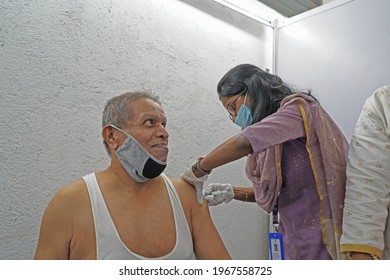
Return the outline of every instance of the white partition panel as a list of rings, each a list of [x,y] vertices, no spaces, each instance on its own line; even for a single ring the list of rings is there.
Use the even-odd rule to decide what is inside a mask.
[[[292,18],[277,29],[276,72],[282,79],[295,85],[301,89],[311,89],[323,106],[339,125],[349,140],[352,134],[362,106],[366,98],[377,88],[386,84],[390,84],[390,0],[366,0],[340,1],[336,0],[299,17]]]

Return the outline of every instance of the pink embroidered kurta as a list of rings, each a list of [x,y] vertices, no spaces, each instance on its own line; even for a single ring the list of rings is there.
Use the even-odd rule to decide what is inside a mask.
[[[319,106],[317,102],[307,95],[298,93],[287,97],[282,101],[280,109],[275,113],[243,130],[242,134],[250,141],[254,154],[248,156],[246,171],[248,177],[253,183],[256,201],[266,212],[271,212],[278,197],[278,208],[280,219],[280,228],[283,238],[286,259],[340,259],[339,244],[341,232],[343,205],[345,190],[345,172],[348,144],[343,134],[327,113]]]

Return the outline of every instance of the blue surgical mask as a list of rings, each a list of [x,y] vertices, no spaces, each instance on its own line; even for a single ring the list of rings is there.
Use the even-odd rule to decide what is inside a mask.
[[[244,101],[245,102],[241,105],[237,115],[234,121],[234,123],[241,127],[243,129],[252,124],[253,119],[251,115],[250,109],[245,105],[247,95],[246,94]]]
[[[131,178],[140,183],[145,182],[160,175],[166,167],[167,163],[159,160],[151,155],[135,138],[125,131],[113,125],[109,125],[124,133],[127,137],[127,139],[115,152],[119,159],[122,166],[126,171]]]

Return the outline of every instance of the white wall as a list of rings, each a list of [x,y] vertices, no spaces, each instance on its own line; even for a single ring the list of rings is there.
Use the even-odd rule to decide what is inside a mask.
[[[390,1],[386,0],[367,0],[336,0],[330,3],[289,20],[277,30],[278,37],[277,52],[277,73],[284,79],[304,89],[311,89],[322,105],[340,127],[347,139],[351,139],[359,115],[365,101],[377,88],[390,83],[389,67],[390,63],[390,54],[389,50],[390,40]]]
[[[102,145],[100,134],[101,114],[105,100],[129,90],[148,89],[160,94],[167,114],[170,134],[170,154],[167,175],[177,176],[199,156],[204,154],[239,130],[229,120],[217,97],[216,86],[223,74],[236,64],[248,62],[272,69],[272,30],[211,1],[191,1],[192,5],[176,0],[155,1],[151,0],[113,1],[77,0],[69,1],[20,0],[0,2],[0,188],[0,259],[29,259],[33,256],[38,236],[41,217],[52,195],[62,186],[88,173],[104,169],[109,162]],[[228,248],[235,259],[266,259],[268,255],[266,240],[268,217],[258,206],[237,202],[211,209],[212,215]],[[243,171],[244,165],[243,159],[214,171],[209,181],[230,182],[240,184],[248,183]]]

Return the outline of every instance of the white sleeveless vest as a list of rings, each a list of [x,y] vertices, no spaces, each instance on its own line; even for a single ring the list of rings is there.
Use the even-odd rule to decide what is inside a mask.
[[[90,198],[95,228],[97,257],[98,260],[108,259],[113,260],[119,260],[123,259],[130,260],[174,260],[187,259],[191,260],[195,259],[195,255],[193,249],[192,237],[187,222],[179,197],[172,183],[166,175],[162,174],[169,196],[173,211],[176,230],[176,243],[172,251],[166,255],[155,258],[148,258],[135,253],[128,249],[121,239],[111,218],[98,184],[95,173],[92,173],[83,177],[86,183]]]

